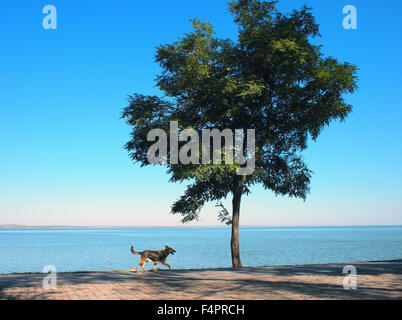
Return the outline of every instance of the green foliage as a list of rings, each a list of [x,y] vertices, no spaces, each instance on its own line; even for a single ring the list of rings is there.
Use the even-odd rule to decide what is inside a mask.
[[[183,222],[197,219],[200,210],[207,201],[218,201],[236,192],[248,193],[250,185],[259,184],[279,195],[305,198],[308,193],[311,173],[302,159],[301,152],[306,149],[309,139],[315,140],[323,129],[335,120],[344,120],[353,108],[344,101],[344,94],[353,93],[357,86],[356,65],[338,62],[334,57],[324,57],[319,46],[313,44],[311,40],[319,35],[319,28],[308,7],[303,7],[288,14],[279,13],[275,6],[276,2],[267,2],[254,0],[240,0],[229,3],[229,9],[238,27],[238,37],[236,41],[217,38],[210,23],[191,20],[194,30],[172,44],[161,45],[157,49],[156,60],[163,70],[155,81],[165,97],[136,95],[130,96],[130,105],[124,109],[122,116],[132,128],[131,139],[125,146],[134,161],[147,165],[147,150],[153,142],[146,141],[147,133],[154,128],[160,128],[169,133],[169,121],[179,121],[179,130],[190,127],[200,132],[203,128],[232,129],[256,129],[256,161],[254,173],[246,177],[239,190],[239,180],[236,176],[236,164],[206,165],[166,165],[172,182],[192,181],[185,193],[172,206],[172,213],[183,214]]]
[[[217,201],[216,207],[220,207],[221,209],[218,214],[218,219],[219,221],[224,223],[228,225],[231,225],[232,223],[232,219],[231,219],[229,211],[225,208],[221,201],[219,201],[218,203]]]

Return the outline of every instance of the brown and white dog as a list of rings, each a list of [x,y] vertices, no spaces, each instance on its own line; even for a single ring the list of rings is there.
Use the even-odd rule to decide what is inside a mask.
[[[139,263],[137,267],[137,272],[139,272],[139,268],[141,265],[141,267],[144,271],[148,271],[144,268],[144,266],[148,261],[152,261],[154,264],[153,270],[154,272],[158,271],[155,268],[157,263],[161,263],[169,267],[169,271],[171,269],[170,265],[166,263],[166,258],[167,258],[169,254],[174,254],[176,251],[172,248],[166,245],[165,249],[156,251],[149,250],[145,250],[140,252],[135,251],[133,246],[131,246],[131,252],[135,255],[140,255],[140,259]]]

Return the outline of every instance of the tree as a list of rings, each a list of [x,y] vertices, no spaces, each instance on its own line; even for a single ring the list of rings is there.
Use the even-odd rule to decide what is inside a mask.
[[[202,164],[174,164],[164,161],[171,182],[191,181],[185,192],[172,206],[170,212],[182,214],[182,223],[198,219],[200,210],[206,202],[215,201],[221,206],[221,199],[232,196],[232,217],[224,207],[218,219],[232,225],[231,250],[233,267],[241,267],[239,247],[239,220],[242,195],[249,193],[252,185],[260,184],[278,195],[305,198],[308,193],[311,174],[301,155],[310,140],[315,141],[324,127],[328,126],[333,120],[344,120],[351,111],[352,106],[345,102],[343,95],[354,91],[357,87],[357,67],[346,62],[342,63],[331,57],[323,57],[320,46],[312,43],[312,39],[319,36],[319,28],[309,8],[305,6],[288,14],[281,14],[276,8],[276,2],[266,2],[254,0],[240,0],[229,3],[229,9],[238,27],[237,41],[217,38],[210,23],[191,20],[194,30],[172,44],[161,45],[157,48],[156,61],[163,68],[156,80],[157,85],[164,95],[160,97],[135,94],[129,97],[129,106],[123,110],[122,116],[132,128],[131,139],[125,146],[132,160],[138,162],[143,166],[148,165],[147,152],[153,142],[147,140],[147,133],[154,128],[161,128],[170,134],[170,121],[177,121],[180,130],[191,127],[198,132],[205,128],[228,129],[255,129],[255,170],[250,175],[237,175],[240,163]],[[168,147],[167,160],[172,158]]]

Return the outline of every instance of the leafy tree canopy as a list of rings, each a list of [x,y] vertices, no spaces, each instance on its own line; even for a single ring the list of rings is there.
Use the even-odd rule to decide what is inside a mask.
[[[198,131],[206,128],[227,129],[255,129],[255,170],[250,176],[236,176],[236,164],[213,164],[187,165],[166,163],[171,182],[190,180],[190,184],[184,194],[172,205],[171,212],[183,215],[183,223],[197,218],[201,209],[207,201],[218,201],[232,194],[240,202],[240,195],[250,192],[250,185],[259,184],[279,195],[304,198],[308,195],[311,173],[301,157],[301,152],[306,149],[309,139],[316,140],[322,130],[334,120],[343,120],[351,111],[351,106],[344,101],[344,94],[353,92],[357,87],[356,66],[346,62],[339,62],[335,57],[324,57],[320,46],[312,43],[312,39],[319,36],[319,28],[309,8],[305,6],[288,14],[278,12],[275,1],[240,0],[229,3],[229,9],[238,27],[238,36],[236,40],[217,38],[210,23],[192,20],[193,30],[172,44],[161,45],[157,48],[156,61],[163,70],[156,80],[157,85],[164,95],[159,97],[136,94],[130,96],[130,104],[123,112],[122,116],[132,128],[131,139],[125,146],[134,161],[148,166],[147,149],[154,143],[147,140],[147,133],[154,128],[160,128],[169,133],[169,121],[178,121],[179,129],[192,128]]]

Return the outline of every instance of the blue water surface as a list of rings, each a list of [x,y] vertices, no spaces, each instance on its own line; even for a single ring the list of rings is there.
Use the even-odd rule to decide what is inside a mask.
[[[41,272],[46,265],[54,265],[57,271],[102,270],[126,270],[138,264],[138,257],[131,254],[129,246],[133,245],[137,251],[148,249],[156,250],[163,249],[166,244],[178,251],[166,261],[174,268],[231,267],[230,248],[230,229],[226,227],[212,227],[210,228],[144,228],[92,229],[0,229],[0,273],[27,272]],[[240,247],[242,263],[246,266],[288,265],[398,259],[402,258],[402,226],[375,226],[371,227],[296,227],[240,228]],[[149,263],[146,267],[150,268],[153,264]]]

